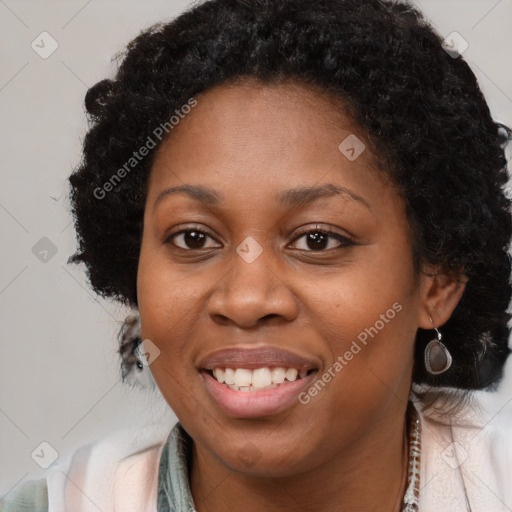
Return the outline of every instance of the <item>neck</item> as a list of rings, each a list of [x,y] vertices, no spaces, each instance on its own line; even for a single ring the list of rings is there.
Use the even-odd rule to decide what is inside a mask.
[[[407,476],[407,444],[404,406],[401,416],[395,413],[393,422],[386,422],[386,427],[381,422],[366,435],[313,469],[293,476],[277,477],[268,472],[262,476],[255,477],[231,470],[208,452],[194,443],[191,474],[191,488],[196,510],[200,512],[233,512],[241,510],[251,511],[286,512],[302,509],[321,510],[325,512],[336,512],[350,510],[400,512]]]

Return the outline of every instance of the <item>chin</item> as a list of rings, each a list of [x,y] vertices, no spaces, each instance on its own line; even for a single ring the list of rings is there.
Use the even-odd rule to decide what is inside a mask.
[[[245,475],[249,477],[257,477],[268,478],[269,476],[276,477],[287,477],[307,471],[310,465],[310,458],[302,450],[298,451],[296,446],[291,446],[287,449],[281,445],[278,447],[269,443],[265,447],[258,446],[254,443],[250,441],[243,441],[236,449],[232,443],[227,447],[228,453],[217,453],[217,455],[226,467],[231,470]]]

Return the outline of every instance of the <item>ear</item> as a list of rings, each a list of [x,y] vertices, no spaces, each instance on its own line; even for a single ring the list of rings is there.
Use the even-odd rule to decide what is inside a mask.
[[[448,321],[460,300],[463,294],[468,278],[463,275],[451,275],[435,272],[431,274],[425,273],[422,277],[422,282],[420,290],[422,306],[419,311],[418,326],[424,329],[433,329],[432,322],[436,328],[441,326]]]

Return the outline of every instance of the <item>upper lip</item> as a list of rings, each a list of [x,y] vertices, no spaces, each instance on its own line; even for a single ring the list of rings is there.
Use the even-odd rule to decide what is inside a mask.
[[[314,362],[304,358],[293,352],[273,346],[265,346],[256,348],[227,348],[211,353],[202,360],[199,365],[201,369],[212,370],[216,368],[243,368],[252,369],[266,367],[275,367],[296,368],[299,370],[308,370],[317,368]]]

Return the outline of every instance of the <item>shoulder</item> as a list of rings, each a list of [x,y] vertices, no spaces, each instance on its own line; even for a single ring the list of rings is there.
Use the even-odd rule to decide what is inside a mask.
[[[465,404],[454,413],[447,412],[443,407],[421,413],[422,424],[421,443],[421,480],[425,482],[420,505],[437,510],[466,511],[466,499],[473,511],[505,511],[504,503],[512,503],[512,487],[509,482],[512,471],[512,429],[510,420],[505,411],[501,412],[494,409],[485,393],[477,392]]]
[[[9,493],[0,500],[0,512],[48,512],[48,491],[46,478],[34,480],[29,480],[21,484],[15,489]]]
[[[66,479],[56,480],[52,488],[49,482],[50,505],[53,498],[61,504],[63,509],[79,511],[89,509],[91,501],[95,504],[95,508],[102,510],[122,510],[128,512],[156,512],[159,467],[162,449],[169,435],[172,425],[163,423],[121,428],[106,437],[80,448],[72,457]]]
[[[158,476],[161,454],[172,427],[167,423],[155,423],[122,428],[92,442],[80,446],[65,458],[51,466],[46,472],[44,478],[26,481],[10,492],[0,502],[0,512],[46,512],[54,510],[72,510],[76,512],[90,510],[91,506],[96,510],[121,510],[128,512],[156,512],[158,485]]]

